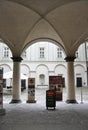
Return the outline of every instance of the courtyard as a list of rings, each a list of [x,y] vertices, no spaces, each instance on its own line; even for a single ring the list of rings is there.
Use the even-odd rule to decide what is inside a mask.
[[[68,104],[64,101],[66,101],[66,90],[64,87],[63,92],[63,101],[58,102],[57,100],[56,105],[56,109],[54,110],[47,110],[46,107],[46,89],[36,89],[35,91],[35,95],[36,103],[26,103],[27,97],[27,90],[23,91],[21,96],[22,102],[23,103],[17,104],[9,104],[9,103],[11,100],[11,94],[5,94],[3,98],[4,102],[3,106],[6,110],[6,114],[5,115],[0,117],[0,130],[46,130],[68,130],[88,130],[88,88],[86,87],[87,88],[82,88],[82,91],[81,88],[76,88],[76,95],[78,103],[79,104]],[[81,100],[81,93],[83,97],[82,103]]]
[[[88,102],[88,87],[79,87],[77,88],[76,86],[76,99],[78,103],[83,103]],[[45,88],[40,89],[42,88],[36,88],[35,91],[35,99],[37,102],[36,103],[44,104],[45,106],[46,96],[46,90],[49,90],[47,88],[43,89]],[[10,103],[10,102],[12,98],[12,90],[8,89],[6,90],[5,90],[3,98],[3,102],[6,103]],[[22,103],[26,103],[26,102],[28,98],[28,90],[27,89],[22,92],[21,93],[21,97]],[[65,102],[66,100],[66,94],[67,96],[66,88],[63,88],[63,96],[62,100],[63,98],[62,102]]]

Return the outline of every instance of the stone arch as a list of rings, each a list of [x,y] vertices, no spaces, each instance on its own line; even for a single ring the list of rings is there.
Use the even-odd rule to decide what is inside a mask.
[[[59,64],[55,66],[54,70],[56,75],[60,74],[63,75],[65,74],[63,70],[63,68],[66,72],[66,66],[67,65]]]
[[[0,67],[2,67],[4,72],[4,73],[12,70],[11,66],[7,64],[1,64]]]
[[[22,51],[22,52],[27,49],[27,48],[33,44],[35,44],[35,43],[44,41],[45,42],[49,42],[58,46],[61,47],[65,54],[66,54],[65,49],[62,45],[62,44],[55,40],[56,39],[49,38],[45,38],[47,37],[43,38],[42,37],[40,38],[34,39],[27,43],[24,47]]]
[[[56,30],[50,23],[49,21],[48,23],[48,21],[44,19],[40,19],[35,25],[30,32],[27,37],[25,41],[24,46],[28,43],[30,42],[31,44],[31,41],[38,39],[53,39],[53,41],[57,41],[57,43],[60,43],[64,48],[64,46],[63,42],[61,38],[58,34]]]
[[[14,46],[10,41],[0,34],[0,42],[3,44],[5,44],[9,47],[12,54],[13,56],[13,48]]]
[[[22,73],[28,76],[29,78],[30,72],[30,67],[29,66],[25,64],[21,64],[21,73]]]

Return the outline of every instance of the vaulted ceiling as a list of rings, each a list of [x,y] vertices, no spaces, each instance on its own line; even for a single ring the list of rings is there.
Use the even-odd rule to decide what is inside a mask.
[[[23,52],[22,51],[27,45],[31,45],[35,40],[42,39],[49,39],[54,41],[61,45],[64,49],[68,57],[69,56],[74,56],[75,52],[80,44],[85,41],[88,36],[88,0],[0,0],[0,38],[2,38],[11,49],[14,56],[19,56]]]

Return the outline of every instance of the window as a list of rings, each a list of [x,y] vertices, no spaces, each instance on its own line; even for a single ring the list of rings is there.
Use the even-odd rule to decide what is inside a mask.
[[[9,48],[8,47],[4,47],[4,57],[9,57]]]
[[[40,58],[44,58],[44,47],[41,47],[40,50]]]
[[[58,58],[62,58],[62,49],[61,48],[57,48],[57,56]]]

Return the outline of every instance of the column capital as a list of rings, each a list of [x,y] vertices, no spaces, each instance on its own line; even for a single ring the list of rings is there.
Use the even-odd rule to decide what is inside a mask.
[[[10,58],[14,61],[12,62],[21,62],[23,59],[20,57],[12,57]]]
[[[76,57],[71,57],[69,56],[65,58],[66,62],[74,62],[74,61]]]

